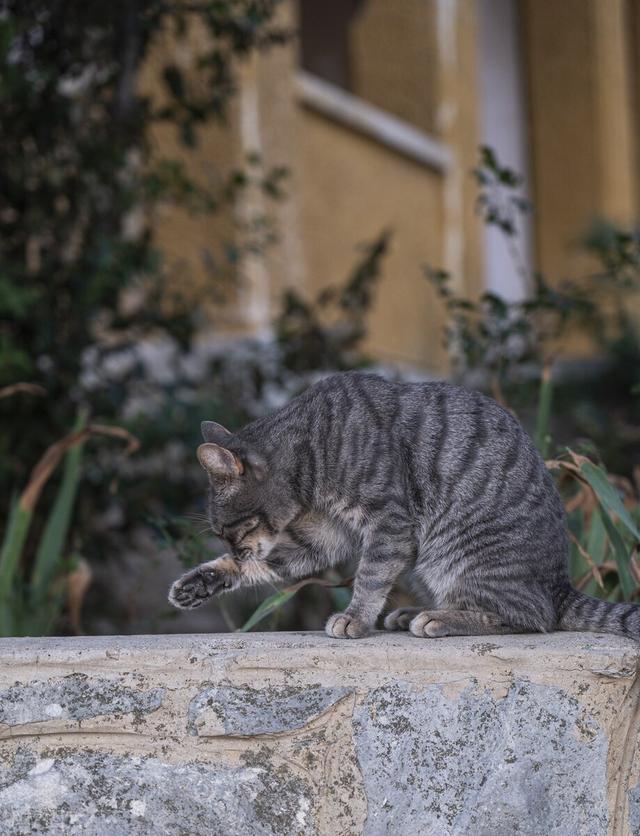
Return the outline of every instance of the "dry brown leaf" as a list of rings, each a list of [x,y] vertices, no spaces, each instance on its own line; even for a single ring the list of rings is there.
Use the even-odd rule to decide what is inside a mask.
[[[569,454],[576,468],[580,469],[581,466],[586,463],[592,463],[590,459],[583,455],[579,454],[572,450],[568,450]]]
[[[573,533],[569,532],[570,539],[574,543],[582,557],[584,558],[587,563],[591,568],[591,574],[602,590],[604,586],[601,574],[600,569],[593,559],[583,547]]]
[[[75,569],[67,576],[67,603],[70,623],[75,635],[83,635],[81,617],[84,600],[93,578],[93,573],[88,563],[84,558],[80,558]]]
[[[579,475],[579,467],[573,463],[557,459],[549,459],[544,462],[548,470],[564,470],[572,474]]]
[[[140,445],[138,440],[126,430],[120,427],[97,425],[90,425],[83,429],[71,433],[48,448],[32,471],[30,479],[19,500],[19,506],[25,510],[32,511],[36,504],[45,483],[66,452],[92,436],[104,436],[118,438],[128,442],[124,454],[129,455],[137,450]]]
[[[47,393],[45,389],[38,384],[23,382],[19,382],[17,383],[0,388],[0,399],[12,396],[19,393],[41,396],[45,396]]]
[[[598,568],[602,577],[611,574],[618,574],[617,565],[612,561],[604,561]],[[593,569],[591,569],[574,585],[578,590],[582,590],[593,576]]]
[[[565,503],[565,510],[567,514],[569,514],[585,505],[588,500],[588,494],[581,486],[574,496],[568,499]]]
[[[499,379],[496,375],[493,375],[491,379],[491,394],[494,400],[501,406],[506,409],[509,409],[508,405],[505,399]]]

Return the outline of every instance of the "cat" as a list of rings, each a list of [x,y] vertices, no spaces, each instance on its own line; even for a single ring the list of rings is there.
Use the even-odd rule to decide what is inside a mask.
[[[350,606],[329,618],[325,631],[334,638],[358,638],[372,632],[395,582],[404,575],[428,592],[429,605],[394,610],[384,618],[384,628],[407,630],[419,637],[498,634],[560,630],[590,630],[640,638],[640,606],[609,603],[586,596],[570,585],[568,574],[569,545],[563,506],[553,481],[533,443],[517,420],[488,396],[444,382],[399,384],[368,373],[349,372],[333,375],[312,386],[280,410],[232,433],[212,421],[202,422],[204,442],[196,453],[210,480],[208,515],[212,531],[229,544],[230,553],[186,573],[173,584],[168,599],[178,608],[194,608],[216,595],[247,585],[288,580],[317,573],[354,558],[358,560]]]

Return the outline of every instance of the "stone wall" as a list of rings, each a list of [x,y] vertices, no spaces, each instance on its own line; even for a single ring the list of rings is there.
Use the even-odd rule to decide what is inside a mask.
[[[332,641],[321,634],[273,634],[0,640],[0,831],[4,834],[260,834],[505,834],[640,834],[640,791],[638,647],[631,641],[585,634],[421,640],[405,635],[381,634],[360,641]]]

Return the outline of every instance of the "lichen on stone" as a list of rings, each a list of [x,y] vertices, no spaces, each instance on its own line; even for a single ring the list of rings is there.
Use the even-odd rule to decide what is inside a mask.
[[[80,673],[75,673],[60,679],[36,681],[25,683],[18,682],[0,693],[0,723],[12,726],[57,719],[80,721],[104,715],[119,716],[132,713],[138,716],[156,711],[163,703],[166,691],[163,687],[143,690],[125,685],[119,680],[88,676]]]

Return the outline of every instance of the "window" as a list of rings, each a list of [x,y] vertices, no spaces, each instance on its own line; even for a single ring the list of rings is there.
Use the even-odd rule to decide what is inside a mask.
[[[437,21],[438,5],[424,0],[403,0],[399,3],[388,0],[299,0],[301,51],[301,65],[303,70],[351,93],[429,134],[436,134],[437,103],[439,98]]]
[[[352,90],[351,83],[349,37],[351,21],[359,9],[363,4],[363,0],[300,0],[299,8],[302,69],[346,90]]]

